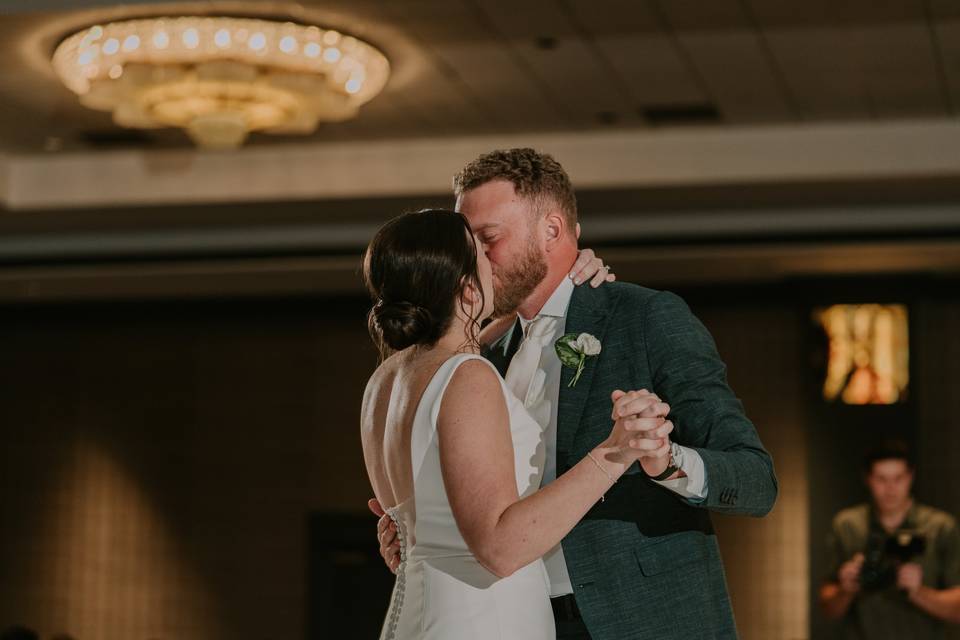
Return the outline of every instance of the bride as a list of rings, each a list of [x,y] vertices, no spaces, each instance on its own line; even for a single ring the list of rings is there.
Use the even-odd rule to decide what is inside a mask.
[[[363,276],[376,303],[368,316],[371,334],[386,357],[370,379],[363,397],[361,428],[365,463],[376,498],[396,525],[401,563],[380,639],[501,638],[550,639],[555,637],[547,577],[540,557],[556,545],[607,491],[639,454],[629,448],[630,434],[616,424],[607,439],[553,483],[538,491],[545,457],[540,427],[506,386],[494,367],[480,355],[479,326],[493,311],[492,267],[462,214],[440,209],[403,214],[382,227],[366,250]]]

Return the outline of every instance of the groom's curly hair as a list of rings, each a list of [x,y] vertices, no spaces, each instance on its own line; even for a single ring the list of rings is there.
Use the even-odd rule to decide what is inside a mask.
[[[531,201],[537,214],[542,216],[550,204],[559,207],[566,219],[570,232],[574,234],[577,222],[577,204],[571,181],[562,166],[553,157],[530,148],[515,148],[503,150],[496,150],[482,155],[468,164],[453,177],[454,194],[458,199],[463,193],[494,180],[505,180],[510,182],[518,195]]]

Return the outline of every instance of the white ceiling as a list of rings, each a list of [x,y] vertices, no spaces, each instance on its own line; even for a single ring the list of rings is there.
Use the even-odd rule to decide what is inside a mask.
[[[73,0],[37,0],[3,4],[0,31],[0,150],[18,153],[41,151],[50,146],[65,149],[160,148],[190,145],[180,132],[130,134],[114,127],[108,115],[85,110],[45,67],[55,44],[70,31],[106,19],[134,15],[205,11],[278,15],[304,22],[314,21],[356,33],[385,49],[396,73],[387,88],[351,122],[320,127],[312,139],[320,142],[650,127],[649,109],[706,116],[715,108],[719,127],[759,124],[954,117],[960,107],[960,3],[955,0],[625,0],[320,0],[296,3],[256,2],[151,4],[133,2],[124,7]],[[261,136],[253,144],[276,143],[278,138]]]

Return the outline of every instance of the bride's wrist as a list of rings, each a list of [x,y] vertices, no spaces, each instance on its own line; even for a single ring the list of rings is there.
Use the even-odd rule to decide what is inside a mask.
[[[597,446],[590,452],[592,457],[611,478],[615,481],[626,471],[629,465],[622,462],[619,454],[620,448],[605,442]]]

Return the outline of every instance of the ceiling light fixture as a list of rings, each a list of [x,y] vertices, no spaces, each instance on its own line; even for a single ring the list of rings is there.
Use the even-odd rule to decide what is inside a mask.
[[[390,69],[386,57],[370,44],[333,30],[297,24],[246,18],[186,16],[131,20],[92,26],[66,38],[53,54],[53,66],[63,82],[89,108],[112,112],[116,124],[132,128],[180,127],[201,147],[209,148],[234,148],[241,145],[251,131],[284,134],[310,134],[321,121],[342,121],[355,116],[359,106],[373,98],[385,85]]]

